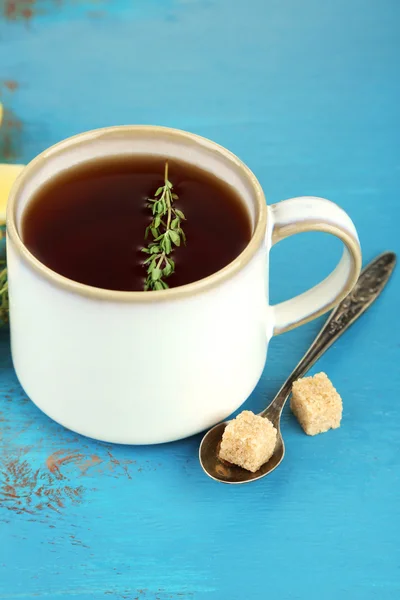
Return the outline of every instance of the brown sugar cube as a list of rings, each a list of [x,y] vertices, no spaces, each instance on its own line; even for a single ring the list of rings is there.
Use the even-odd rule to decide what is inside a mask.
[[[325,373],[321,372],[311,377],[302,378],[294,382],[292,389],[291,406],[291,410],[295,415],[306,434],[310,435],[314,435],[325,432],[331,429],[339,428],[342,416],[342,399]]]
[[[270,459],[273,454],[275,448],[277,437],[277,431],[269,420],[259,416],[250,411],[244,411],[228,424],[223,433],[219,455],[220,458],[252,472],[256,472],[265,463]]]

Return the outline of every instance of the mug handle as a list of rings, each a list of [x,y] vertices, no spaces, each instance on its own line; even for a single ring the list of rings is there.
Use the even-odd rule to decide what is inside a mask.
[[[361,268],[362,257],[360,244],[354,224],[346,212],[333,202],[322,198],[306,196],[282,201],[268,207],[269,229],[273,245],[285,238],[297,233],[312,231],[321,231],[335,235],[343,241],[345,247],[341,260],[333,272],[319,284],[307,291],[291,299],[272,306],[274,327],[273,334],[277,335],[285,332],[309,321],[321,315],[335,306],[349,293],[357,281]]]

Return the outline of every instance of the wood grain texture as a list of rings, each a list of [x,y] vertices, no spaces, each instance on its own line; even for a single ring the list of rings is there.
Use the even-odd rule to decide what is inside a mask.
[[[396,271],[382,298],[322,359],[315,370],[326,370],[344,399],[343,428],[312,439],[304,435],[288,411],[282,424],[288,453],[282,466],[267,479],[241,488],[225,487],[205,478],[197,462],[198,437],[165,446],[143,447],[110,446],[79,437],[50,421],[26,398],[13,373],[7,331],[0,333],[0,599],[47,598],[53,600],[133,599],[256,600],[268,597],[284,600],[397,600],[400,596],[399,546],[400,520],[400,417],[399,388],[400,330],[397,313],[400,277]],[[80,131],[109,124],[150,123],[180,127],[215,139],[242,157],[260,178],[269,202],[303,194],[329,197],[348,211],[358,228],[366,262],[385,249],[398,250],[400,169],[399,4],[396,0],[302,0],[140,0],[134,1],[0,0],[0,97],[7,110],[4,129],[0,130],[0,161],[25,162],[52,143]],[[274,303],[302,291],[328,273],[339,256],[339,244],[321,234],[305,234],[280,243],[271,253],[271,292]],[[245,407],[260,410],[305,350],[321,323],[316,322],[272,340],[266,372]]]

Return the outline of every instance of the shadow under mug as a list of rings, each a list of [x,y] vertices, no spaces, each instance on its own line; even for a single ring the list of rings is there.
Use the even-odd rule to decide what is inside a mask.
[[[25,168],[13,186],[7,210],[7,248],[12,356],[17,375],[27,394],[43,412],[66,427],[86,436],[110,442],[136,444],[168,442],[197,433],[226,418],[244,402],[257,384],[264,367],[270,338],[317,317],[335,306],[350,292],[358,277],[361,266],[361,252],[356,230],[349,216],[335,204],[325,199],[310,197],[295,198],[267,207],[262,189],[252,172],[232,153],[211,141],[186,132],[155,126],[122,126],[87,132],[61,142],[42,153]],[[244,251],[229,265],[205,279],[176,288],[155,292],[120,292],[96,288],[70,280],[49,269],[29,252],[20,236],[23,212],[33,196],[49,178],[82,162],[110,156],[149,154],[183,160],[210,171],[237,189],[248,209],[252,223],[252,237]],[[319,285],[292,299],[274,306],[268,303],[269,253],[271,246],[290,235],[311,230],[332,233],[344,242],[344,253],[336,269]],[[155,370],[152,360],[156,337],[159,359]]]

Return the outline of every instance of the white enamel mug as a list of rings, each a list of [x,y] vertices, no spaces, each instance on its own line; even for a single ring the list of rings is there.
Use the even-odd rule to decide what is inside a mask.
[[[333,307],[351,290],[360,272],[361,252],[356,230],[349,216],[335,204],[325,199],[310,197],[295,198],[267,207],[260,184],[250,170],[233,154],[211,141],[182,131],[150,126],[125,126],[87,132],[64,141],[43,152],[24,169],[11,191],[7,216],[7,237],[12,355],[17,375],[28,396],[47,415],[71,430],[104,441],[131,444],[146,444],[172,441],[201,431],[226,418],[244,402],[256,385],[263,371],[270,338],[316,317]],[[188,285],[156,292],[120,292],[96,288],[69,280],[46,267],[27,250],[21,237],[21,222],[25,209],[37,191],[49,178],[80,163],[102,157],[129,154],[149,154],[178,159],[195,164],[215,174],[238,190],[251,216],[253,232],[247,247],[233,262],[209,277]],[[311,230],[323,231],[336,235],[344,242],[344,253],[337,267],[327,279],[304,294],[275,306],[268,303],[269,251],[272,245],[292,234]],[[154,347],[157,339],[156,361]]]

